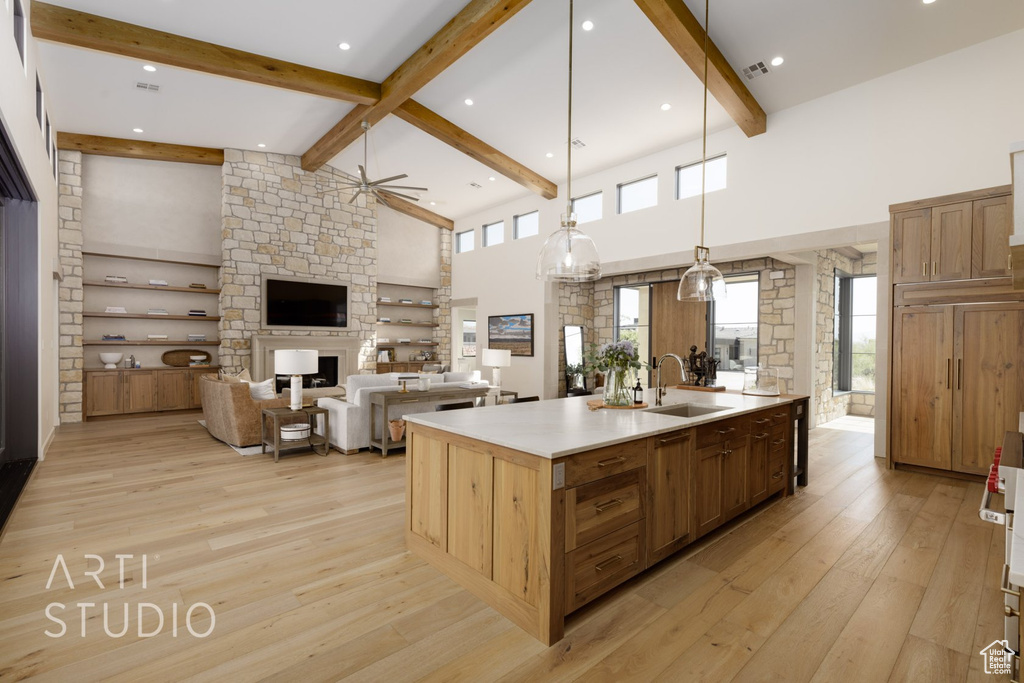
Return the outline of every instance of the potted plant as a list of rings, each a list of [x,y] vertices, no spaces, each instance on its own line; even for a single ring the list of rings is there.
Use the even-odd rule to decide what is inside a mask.
[[[577,364],[568,364],[565,369],[567,381],[567,389],[584,388],[584,378],[587,371],[586,364],[582,362]]]
[[[592,345],[586,359],[587,364],[606,375],[606,384],[604,392],[604,404],[612,406],[627,406],[633,404],[632,389],[635,382],[635,371],[642,367],[636,347],[631,341],[623,340],[598,346]]]

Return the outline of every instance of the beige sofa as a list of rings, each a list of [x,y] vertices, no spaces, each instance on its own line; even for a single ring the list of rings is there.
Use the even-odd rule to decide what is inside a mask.
[[[246,382],[221,380],[211,375],[203,375],[199,382],[204,417],[208,431],[214,437],[231,445],[242,447],[247,446],[259,445],[261,441],[261,412],[264,408],[283,407],[289,405],[289,399],[283,398],[256,401],[251,398],[249,386]]]

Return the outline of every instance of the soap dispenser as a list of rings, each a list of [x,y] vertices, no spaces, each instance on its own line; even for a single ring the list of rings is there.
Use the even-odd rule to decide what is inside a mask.
[[[643,403],[643,389],[639,378],[638,377],[636,385],[633,389],[634,397],[634,404],[639,405]]]

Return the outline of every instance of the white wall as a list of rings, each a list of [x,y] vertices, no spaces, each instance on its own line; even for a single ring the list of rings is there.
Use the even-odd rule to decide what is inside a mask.
[[[417,219],[395,211],[378,202],[378,282],[436,288],[440,287],[440,272],[441,252],[438,228]]]
[[[1010,183],[1009,144],[1024,137],[1024,88],[1017,69],[1024,60],[1024,31],[1018,31],[768,116],[768,133],[748,140],[735,126],[709,136],[708,155],[728,153],[728,189],[707,195],[707,244],[720,259],[725,252],[754,256],[749,250],[713,248],[832,229],[877,224],[888,220],[888,205],[892,203]],[[574,181],[574,196],[604,190],[604,219],[581,226],[595,239],[607,271],[644,268],[690,263],[699,228],[699,198],[674,200],[674,168],[700,159],[699,139]],[[540,210],[541,236],[511,243],[510,227],[504,245],[453,256],[453,299],[477,297],[479,320],[493,314],[550,311],[550,289],[533,279],[536,254],[547,235],[556,228],[565,203],[563,186],[558,199],[546,201],[532,194],[456,221],[456,232],[476,228],[478,245],[480,225],[503,219],[511,227],[513,215]],[[532,387],[551,384],[538,375],[550,365],[545,356],[557,355],[556,318],[538,323],[538,358],[517,361],[503,376],[504,383]],[[615,185],[654,172],[659,174],[659,206],[625,215],[615,215]]]
[[[5,2],[0,8],[0,120],[10,137],[38,201],[39,237],[39,443],[42,450],[48,445],[57,422],[57,379],[58,365],[56,339],[56,282],[53,278],[53,264],[57,254],[57,189],[43,134],[36,119],[35,90],[37,61],[35,41],[27,40],[25,65],[21,61],[14,39],[13,26],[13,3]],[[22,3],[29,23],[31,6],[27,1]],[[41,73],[39,77],[45,93],[46,79]]]

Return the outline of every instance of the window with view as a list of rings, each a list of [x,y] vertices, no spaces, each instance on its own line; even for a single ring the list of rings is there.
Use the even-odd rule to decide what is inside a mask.
[[[657,199],[658,179],[656,174],[646,178],[617,185],[618,214],[623,214],[657,205]]]
[[[572,210],[577,216],[577,223],[581,224],[602,219],[602,210],[603,192],[599,191],[592,194],[572,199]]]
[[[513,222],[513,239],[519,239],[531,236],[536,236],[539,232],[539,211],[534,211],[529,213],[515,216]]]
[[[21,0],[14,0],[13,17],[13,26],[15,42],[23,65],[25,64],[25,55],[26,33],[27,28],[26,23],[25,16]]]
[[[716,300],[711,306],[713,351],[714,356],[719,362],[718,381],[730,389],[743,389],[743,369],[758,367],[759,277],[757,273],[725,276],[728,297]]]
[[[472,230],[456,233],[455,239],[456,253],[462,253],[472,251],[474,248],[474,231]]]
[[[485,248],[503,243],[504,239],[504,221],[499,221],[491,224],[484,225],[482,229],[483,237],[483,245]]]
[[[833,387],[835,391],[848,391],[874,393],[875,389],[875,369],[877,294],[877,276],[851,276],[836,270],[835,281],[835,298]]]
[[[681,166],[676,169],[676,199],[682,199],[701,195],[701,161],[691,164]],[[707,160],[707,169],[705,182],[706,192],[710,192],[725,189],[727,185],[727,159],[725,154]]]
[[[467,358],[472,357],[476,357],[476,320],[462,320],[462,333],[461,356]]]
[[[615,341],[629,340],[635,344],[640,361],[647,361],[650,356],[650,329],[651,325],[650,312],[650,285],[642,285],[615,287],[614,304],[615,319],[614,336]],[[649,372],[644,368],[640,368],[638,375],[642,386],[649,386]]]

